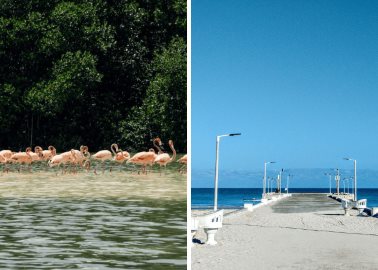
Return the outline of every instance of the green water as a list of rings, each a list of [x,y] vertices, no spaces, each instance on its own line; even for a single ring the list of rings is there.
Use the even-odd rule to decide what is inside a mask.
[[[0,269],[186,269],[186,176],[178,173],[174,168],[161,174],[157,170],[147,175],[140,175],[119,171],[97,175],[81,172],[74,175],[58,175],[53,171],[48,170],[22,174],[14,173],[0,175]]]

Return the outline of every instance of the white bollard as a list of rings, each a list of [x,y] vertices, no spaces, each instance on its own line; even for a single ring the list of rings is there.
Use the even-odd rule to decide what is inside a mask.
[[[218,229],[222,227],[223,217],[223,210],[220,210],[215,212],[198,217],[199,219],[199,227],[203,227],[203,228],[207,235],[207,239],[206,244],[212,245],[216,245],[217,243],[215,240],[215,235],[218,230]]]
[[[248,210],[246,211],[253,211],[253,203],[245,201],[244,204],[244,208]]]
[[[345,215],[344,213],[345,216],[349,216],[349,211],[352,207],[352,205],[351,201],[343,199],[341,202],[342,207],[345,211]]]
[[[215,240],[215,235],[218,230],[219,229],[208,228],[204,228],[204,232],[205,231],[207,235],[207,239],[206,244],[211,245],[215,245],[218,243]]]

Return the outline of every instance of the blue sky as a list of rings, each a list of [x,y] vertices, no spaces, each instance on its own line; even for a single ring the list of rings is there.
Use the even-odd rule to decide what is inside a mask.
[[[358,169],[378,169],[378,1],[345,1],[297,0],[277,1],[263,0],[259,1],[249,0],[227,1],[192,0],[192,151],[193,187],[202,179],[195,179],[196,172],[214,170],[215,136],[222,133],[241,132],[243,136],[225,138],[221,140],[220,162],[221,170],[246,171],[262,170],[264,160],[277,160],[276,168],[352,168],[353,164],[342,160],[345,155],[358,159]]]

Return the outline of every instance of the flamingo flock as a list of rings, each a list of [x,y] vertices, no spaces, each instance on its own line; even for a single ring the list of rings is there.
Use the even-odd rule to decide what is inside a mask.
[[[0,150],[0,162],[3,166],[3,172],[9,173],[11,164],[18,164],[18,173],[25,169],[32,173],[32,164],[46,164],[48,168],[58,167],[62,168],[62,173],[67,173],[67,168],[71,167],[71,172],[76,173],[80,168],[89,172],[93,163],[101,163],[102,173],[105,173],[106,162],[111,164],[113,163],[120,166],[125,163],[133,165],[134,168],[139,167],[138,174],[147,174],[147,167],[156,164],[160,166],[160,175],[162,166],[166,169],[168,164],[174,162],[176,158],[176,151],[172,140],[167,141],[172,152],[172,156],[162,150],[162,142],[160,138],[153,139],[153,147],[146,151],[139,152],[131,156],[129,152],[122,150],[115,142],[110,146],[110,150],[104,149],[92,154],[89,151],[88,147],[83,145],[78,149],[72,149],[58,154],[54,146],[48,146],[47,150],[43,150],[42,146],[36,146],[33,153],[32,147],[27,147],[24,152],[14,152],[10,150]],[[185,155],[176,162],[183,164],[178,171],[185,174],[186,170],[185,167],[187,163],[187,155]],[[97,174],[96,168],[92,171]],[[108,169],[111,173],[112,166]]]

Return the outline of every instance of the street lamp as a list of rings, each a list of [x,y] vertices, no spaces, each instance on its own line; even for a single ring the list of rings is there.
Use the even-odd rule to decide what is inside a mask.
[[[233,136],[237,136],[242,134],[240,133],[234,133],[230,134],[220,135],[216,137],[216,154],[215,173],[215,179],[214,198],[214,211],[217,211],[218,197],[218,166],[219,154],[219,150],[220,138],[222,137]]]
[[[357,181],[356,166],[356,160],[351,158],[344,158],[344,160],[349,160],[354,162],[354,201],[357,201]]]
[[[288,193],[289,183],[290,177],[294,176],[292,174],[288,174],[287,176],[286,191],[287,195]]]
[[[350,194],[350,188],[349,190],[350,183],[349,179],[350,180],[354,179],[351,177],[347,177],[349,178],[344,178],[344,182],[346,179],[347,183],[347,193]]]
[[[271,186],[270,193],[274,192],[273,191],[273,185],[275,180],[274,177],[271,177],[270,180],[270,184]]]
[[[281,188],[282,178],[282,174],[284,170],[283,168],[282,168],[279,174],[279,188],[278,186],[279,190],[280,195],[281,193]]]
[[[266,194],[265,196],[266,192],[266,166],[267,164],[276,163],[275,161],[267,161],[269,162],[264,162],[264,171],[263,186],[263,191],[262,198],[265,198]]]
[[[329,194],[333,194],[331,192],[331,183],[332,179],[331,181],[332,175],[333,174],[327,173],[323,173],[327,176],[328,174],[329,178]]]

